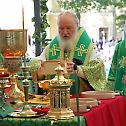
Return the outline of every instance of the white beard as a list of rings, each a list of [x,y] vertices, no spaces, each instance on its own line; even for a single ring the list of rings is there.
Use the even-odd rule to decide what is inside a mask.
[[[66,40],[62,39],[59,34],[58,37],[58,38],[61,49],[66,50],[64,49],[71,50],[73,46],[74,41],[75,42],[77,35],[77,30],[75,34],[74,34],[72,39]]]

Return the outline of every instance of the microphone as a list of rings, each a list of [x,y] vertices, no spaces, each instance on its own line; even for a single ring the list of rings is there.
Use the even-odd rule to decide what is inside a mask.
[[[77,65],[82,65],[84,63],[79,59],[73,58],[73,62]]]
[[[73,58],[74,66],[74,70],[77,70],[77,65],[82,65],[84,63],[79,59]]]

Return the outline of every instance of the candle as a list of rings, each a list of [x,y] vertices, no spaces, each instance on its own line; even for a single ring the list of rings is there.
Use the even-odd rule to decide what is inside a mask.
[[[23,32],[23,42],[25,45],[25,39],[24,36],[25,38],[24,33],[24,7],[22,5],[22,20]],[[26,55],[24,51],[24,67],[26,67]]]

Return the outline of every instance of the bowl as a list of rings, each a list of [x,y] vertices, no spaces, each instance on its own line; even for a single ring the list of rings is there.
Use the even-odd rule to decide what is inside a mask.
[[[22,64],[21,59],[21,57],[13,56],[9,57],[5,57],[4,60],[4,67],[7,68],[9,73],[16,73],[20,71],[20,68]]]
[[[48,90],[49,89],[49,85],[50,81],[48,80],[45,80],[41,81],[38,83],[39,87],[45,90]]]

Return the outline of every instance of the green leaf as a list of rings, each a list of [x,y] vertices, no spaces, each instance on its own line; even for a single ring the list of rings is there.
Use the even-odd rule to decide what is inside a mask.
[[[47,35],[46,30],[45,32],[46,28],[50,27],[50,26],[47,21],[47,15],[46,14],[48,11],[47,4],[46,6],[47,0],[40,0],[40,24],[41,22],[40,28],[37,29],[34,33],[32,37],[33,38],[37,40],[37,42],[42,42],[43,45],[46,45],[47,44],[46,40],[47,41],[46,39]],[[36,22],[37,21],[35,16],[34,18],[33,16],[32,21],[32,22]]]

